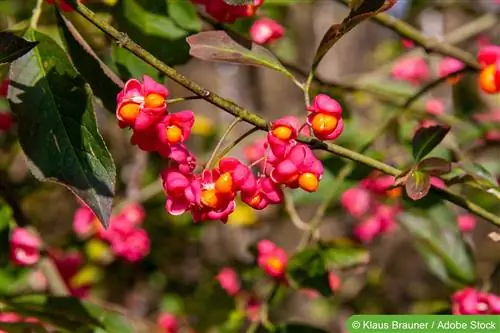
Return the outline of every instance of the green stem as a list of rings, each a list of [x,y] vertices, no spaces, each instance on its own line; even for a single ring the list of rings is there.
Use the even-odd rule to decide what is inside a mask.
[[[180,102],[182,102],[190,100],[195,100],[202,99],[202,97],[197,95],[192,96],[181,97],[177,98],[169,99],[165,102],[168,104],[172,104]]]
[[[213,163],[218,161],[216,157],[218,152],[222,146],[222,145],[227,137],[238,123],[242,121],[242,119],[240,118],[235,118],[225,131],[219,140],[210,157],[205,167],[209,169],[213,167]]]
[[[37,0],[35,7],[34,7],[32,16],[30,22],[30,27],[33,29],[37,29],[38,22],[41,16],[42,10],[42,8],[44,0]]]
[[[262,130],[268,131],[270,123],[261,117],[238,105],[231,101],[221,97],[179,73],[176,70],[157,59],[150,53],[131,40],[127,35],[118,31],[106,22],[99,18],[92,11],[82,4],[71,0],[71,3],[78,13],[115,40],[120,46],[128,50],[152,66],[171,79],[207,101],[225,111]],[[401,170],[338,145],[331,143],[326,143],[311,137],[300,136],[298,141],[309,145],[314,149],[320,149],[360,163],[387,174],[395,176],[400,174]],[[437,192],[446,199],[462,207],[496,225],[500,227],[500,218],[464,198],[447,190],[445,191],[441,190]]]
[[[219,160],[227,154],[240,143],[249,136],[254,133],[260,130],[258,129],[260,128],[253,127],[241,135],[233,142],[220,151],[221,152],[217,155],[216,160]]]

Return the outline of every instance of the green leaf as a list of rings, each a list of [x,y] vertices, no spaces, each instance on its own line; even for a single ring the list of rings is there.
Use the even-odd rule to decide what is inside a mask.
[[[112,45],[111,49],[113,62],[114,62],[121,77],[125,79],[136,78],[142,78],[145,74],[157,81],[160,81],[160,76],[157,70],[134,55],[127,50],[122,48],[117,45]]]
[[[409,211],[398,215],[398,218],[401,224],[414,238],[417,248],[421,253],[430,269],[435,274],[444,282],[453,286],[471,284],[475,281],[475,271],[473,258],[457,226],[456,218],[445,204],[439,204],[426,211],[419,211],[419,213]]]
[[[327,333],[327,331],[311,326],[303,324],[299,324],[291,323],[290,324],[286,324],[280,325],[274,330],[273,331],[269,331],[265,330],[264,332],[283,333]]]
[[[100,321],[93,317],[84,306],[82,302],[78,299],[70,297],[63,297],[38,295],[32,296],[23,296],[10,299],[7,304],[10,309],[24,316],[34,317],[42,321],[62,329],[74,331],[78,329],[85,328],[89,329],[103,326]]]
[[[435,126],[427,127],[418,129],[413,138],[412,143],[412,152],[414,159],[418,162],[433,150],[444,138],[447,134],[451,128],[437,125]]]
[[[0,64],[10,63],[10,62],[14,61],[24,55],[37,46],[38,42],[34,41],[29,41],[22,38],[10,32],[0,32]]]
[[[107,225],[110,217],[115,185],[116,171],[112,158],[98,130],[92,103],[92,91],[73,66],[65,53],[51,38],[39,32],[29,29],[24,36],[29,40],[36,40],[41,43],[34,51],[13,63],[10,69],[10,78],[11,82],[8,98],[12,109],[17,115],[19,122],[19,136],[21,145],[28,159],[30,170],[37,179],[44,181],[54,181],[65,185],[88,205],[105,226]]]
[[[94,330],[93,333],[133,333],[138,332],[127,318],[125,314],[122,314],[114,311],[106,310],[96,305],[92,304],[86,301],[84,304],[88,311],[101,323],[103,327],[99,327]]]
[[[202,26],[201,21],[197,13],[196,8],[193,3],[189,0],[168,0],[168,11],[173,21],[180,27],[187,30],[197,32],[201,30]]]
[[[48,332],[45,328],[40,325],[32,323],[16,323],[0,322],[0,329],[2,332],[15,333],[46,333]]]
[[[275,70],[284,74],[293,80],[296,80],[293,76],[279,61],[272,53],[265,48],[254,43],[250,49],[245,47],[234,40],[224,31],[206,31],[191,36],[187,38],[188,43],[190,47],[190,54],[194,57],[202,60],[219,61],[268,68]]]
[[[114,112],[116,105],[116,96],[124,85],[123,81],[102,61],[99,58],[85,40],[79,33],[70,21],[57,12],[57,19],[59,28],[66,44],[67,49],[73,63],[76,68],[90,85],[95,94],[99,97],[108,111]]]
[[[118,24],[118,29],[122,31],[127,31],[130,38],[146,49],[159,59],[167,64],[172,66],[186,63],[189,59],[189,48],[185,38],[191,33],[176,24],[171,16],[169,17],[172,13],[155,12],[149,7],[143,7],[135,0],[122,0],[117,3],[113,10]],[[165,5],[166,2],[156,1]]]
[[[439,176],[451,172],[451,163],[444,159],[436,157],[431,157],[421,161],[418,165],[417,168],[422,171],[432,176]]]
[[[418,200],[426,196],[431,188],[430,177],[427,173],[417,170],[413,170],[408,174],[405,184],[405,189],[408,196],[410,198],[413,200]]]
[[[333,294],[328,281],[328,275],[330,271],[347,269],[369,262],[369,255],[366,249],[347,244],[335,244],[337,243],[328,244],[322,243],[306,249],[294,255],[289,261],[287,265],[287,275],[292,286],[299,288],[310,288],[316,290],[325,296],[330,296]]]

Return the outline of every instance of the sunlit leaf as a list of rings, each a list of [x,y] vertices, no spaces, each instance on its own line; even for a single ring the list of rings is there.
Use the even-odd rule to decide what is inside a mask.
[[[28,159],[30,170],[37,179],[45,181],[55,181],[66,186],[89,206],[105,226],[109,221],[114,192],[116,172],[112,158],[98,130],[92,103],[92,91],[75,69],[64,51],[49,37],[39,32],[29,29],[24,37],[30,40],[35,40],[41,42],[33,51],[11,64],[9,77],[11,81],[8,96],[11,107],[18,117],[20,143]]]

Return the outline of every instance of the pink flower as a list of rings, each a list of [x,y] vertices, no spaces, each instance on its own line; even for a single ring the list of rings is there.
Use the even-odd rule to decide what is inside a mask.
[[[85,238],[95,233],[100,227],[100,223],[94,214],[91,209],[86,206],[80,206],[76,211],[73,218],[73,230],[77,236],[82,237],[80,238]]]
[[[160,154],[170,160],[172,166],[174,166],[181,172],[187,174],[191,174],[196,167],[196,158],[187,148],[184,144],[177,144],[175,145],[165,146],[165,149],[160,150]]]
[[[202,191],[201,190],[200,201],[201,205],[197,206],[192,209],[193,220],[197,222],[209,220],[220,220],[223,222],[227,222],[228,217],[234,210],[236,205],[234,200],[235,198],[235,193],[230,191],[222,192],[216,189],[216,184],[221,177],[221,173],[217,168],[212,170],[204,170],[200,175],[196,175],[196,179],[200,182]]]
[[[410,49],[414,47],[415,45],[413,41],[408,39],[401,39],[401,43],[405,49]]]
[[[317,190],[319,183],[324,171],[322,163],[316,158],[311,150],[308,146],[301,144],[293,144],[286,155],[284,155],[282,159],[277,161],[276,167],[272,170],[270,175],[272,180],[276,183],[286,185],[291,188],[297,188],[299,187],[308,192],[313,192]]]
[[[230,296],[234,296],[240,292],[241,286],[240,281],[236,272],[234,269],[227,267],[221,270],[216,277],[219,282],[221,286],[226,292]]]
[[[146,216],[146,213],[143,206],[140,203],[136,202],[135,203],[131,203],[124,207],[118,215],[117,218],[122,218],[130,222],[134,225],[140,225],[144,220]]]
[[[245,308],[245,313],[248,319],[253,322],[258,320],[260,319],[260,315],[262,304],[262,303],[258,298],[254,296],[250,296],[246,301]]]
[[[12,127],[14,122],[12,114],[8,112],[0,112],[0,130],[3,131],[7,131],[11,130]]]
[[[0,97],[6,97],[8,92],[8,88],[10,83],[10,80],[8,79],[4,79],[0,84]]]
[[[162,333],[177,333],[179,330],[179,325],[177,319],[174,314],[168,313],[161,313],[159,316],[157,321]]]
[[[491,112],[482,112],[474,114],[473,117],[476,121],[483,123],[487,123],[491,122],[500,123],[500,107],[499,109],[495,109],[490,111]]]
[[[447,187],[446,186],[445,182],[441,179],[437,177],[431,177],[431,185],[437,188],[443,189]]]
[[[280,204],[283,198],[283,193],[280,187],[269,178],[265,177],[260,177],[257,181],[255,191],[253,192],[246,192],[241,194],[242,201],[251,207],[257,210],[261,210],[265,208],[270,204]]]
[[[11,232],[10,243],[10,259],[13,264],[20,266],[30,266],[36,264],[40,260],[40,256],[41,240],[36,236],[24,228],[17,227]]]
[[[278,280],[285,280],[285,273],[288,257],[286,253],[283,249],[268,241],[265,241],[264,245],[257,246],[258,250],[264,248],[264,251],[260,251],[257,258],[258,265],[270,276]]]
[[[253,16],[258,8],[263,2],[263,0],[254,0],[252,5],[244,5],[236,6],[230,5],[226,3],[222,0],[191,0],[195,3],[200,4],[204,6],[207,13],[215,19],[220,22],[233,23],[236,19],[241,18],[249,17]]]
[[[429,69],[427,64],[422,57],[410,57],[402,60],[397,63],[392,70],[392,75],[395,79],[400,80],[408,81],[412,84],[416,85],[420,84],[425,81],[429,78]]]
[[[119,121],[120,127],[130,127],[138,131],[147,129],[159,120],[166,112],[166,99],[168,96],[168,90],[162,85],[156,82],[150,77],[145,75],[142,83],[135,79],[128,80],[124,87],[117,97],[117,104],[116,115]]]
[[[278,22],[269,18],[262,18],[255,21],[251,27],[249,33],[251,38],[255,43],[260,44],[266,44],[279,39],[283,37],[285,30]]]
[[[165,145],[174,144],[185,142],[188,138],[190,134],[192,128],[195,121],[194,113],[191,111],[185,110],[165,116],[157,125],[157,128],[160,141]]]
[[[342,118],[342,107],[337,101],[324,94],[320,94],[315,97],[312,105],[308,107],[309,114],[307,118],[307,123],[312,129],[314,134],[318,139],[325,140],[334,140],[342,133],[344,126]]]
[[[277,120],[273,122],[270,132],[268,134],[267,139],[271,150],[276,157],[281,158],[286,154],[289,149],[291,143],[293,144],[298,135],[298,131],[300,126],[300,121],[295,117],[291,116],[287,116]]]
[[[195,206],[201,204],[201,184],[198,179],[195,178],[191,175],[180,172],[177,168],[169,168],[160,173],[163,181],[163,186],[167,196],[166,209],[171,215],[180,215]]]
[[[454,58],[450,57],[446,57],[441,60],[441,61],[439,65],[439,69],[438,69],[440,77],[444,77],[454,73],[462,70],[465,66],[463,62]]]
[[[78,273],[80,269],[83,265],[83,259],[81,253],[75,251],[65,252],[58,250],[54,250],[49,252],[49,256],[51,257],[55,264],[63,280],[71,293],[72,296],[79,298],[86,298],[90,292],[91,285],[75,286],[72,282],[73,277]]]
[[[330,288],[334,293],[338,291],[340,289],[342,282],[340,277],[333,272],[329,272],[328,276],[328,280]]]
[[[45,1],[49,4],[55,4],[59,6],[62,11],[66,12],[70,12],[74,10],[73,7],[64,0],[47,0]],[[84,0],[79,0],[79,2],[84,2]]]
[[[481,47],[478,53],[477,57],[478,61],[483,68],[491,65],[495,65],[500,58],[500,46],[494,45],[488,45]]]
[[[439,99],[431,98],[433,99],[428,99],[425,103],[425,108],[426,112],[427,112],[434,115],[441,115],[445,113],[445,107],[443,101]]]
[[[349,212],[353,217],[359,218],[366,214],[370,208],[371,204],[371,196],[370,192],[366,189],[359,187],[354,187],[344,192],[341,197],[341,203],[345,210]]]
[[[100,233],[101,237],[110,243],[111,249],[116,256],[121,258],[128,262],[133,263],[137,262],[144,258],[150,252],[150,242],[148,234],[144,229],[137,227],[134,221],[128,220],[123,215],[115,217],[111,221],[108,229]]]
[[[475,216],[471,214],[465,213],[463,214],[462,214],[457,217],[457,221],[459,228],[462,232],[469,232],[473,230],[474,230],[477,220]]]
[[[353,233],[354,233],[354,237],[363,243],[368,243],[372,242],[374,238],[380,234],[383,230],[383,220],[375,216],[373,216],[360,223],[355,226]]]
[[[249,163],[253,163],[259,160],[264,158],[266,152],[267,146],[267,139],[265,138],[261,138],[247,145],[244,149],[244,154],[246,159]]]
[[[242,193],[255,193],[257,185],[255,177],[249,167],[240,162],[238,159],[230,157],[226,157],[221,159],[218,164],[220,175],[215,184],[215,190],[221,193],[229,193],[238,191],[242,191]]]
[[[485,139],[488,141],[500,141],[500,130],[487,130],[485,134]]]
[[[469,315],[492,314],[500,314],[500,297],[490,294],[478,291],[472,288],[468,287],[456,292],[452,297],[453,304],[452,311],[454,315]]]

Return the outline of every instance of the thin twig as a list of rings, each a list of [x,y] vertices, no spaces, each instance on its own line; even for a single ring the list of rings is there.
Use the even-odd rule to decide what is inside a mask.
[[[116,41],[122,47],[128,50],[149,64],[174,81],[196,94],[203,97],[208,102],[258,128],[267,131],[270,127],[270,123],[261,117],[245,108],[238,105],[232,101],[224,98],[212,92],[181,74],[171,67],[162,62],[129,38],[126,34],[120,32],[99,17],[84,5],[71,0],[71,3],[77,12]],[[298,141],[309,145],[314,149],[320,149],[360,163],[387,174],[396,176],[400,174],[401,170],[389,165],[335,144],[321,141],[311,137],[299,136]],[[437,191],[443,198],[460,206],[479,216],[497,226],[500,226],[500,217],[488,211],[466,199],[448,190]]]
[[[243,120],[240,118],[235,118],[231,123],[225,131],[219,140],[210,157],[207,163],[206,164],[206,168],[211,168],[213,167],[213,163],[219,161],[214,157],[216,157],[225,140],[237,124],[241,122]]]
[[[32,29],[36,29],[40,18],[42,13],[42,8],[44,1],[45,0],[37,0],[35,8],[33,10],[32,16],[30,20],[30,26]]]

